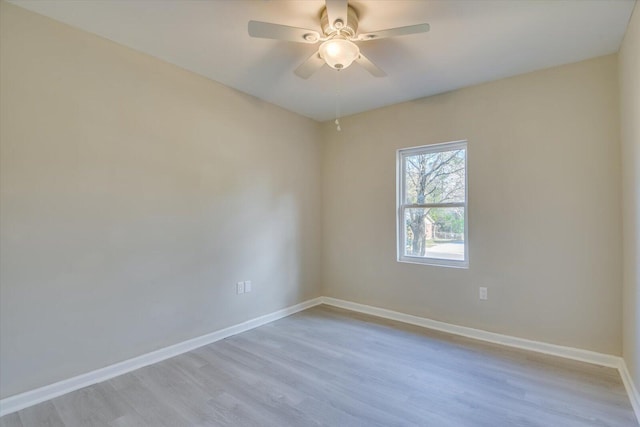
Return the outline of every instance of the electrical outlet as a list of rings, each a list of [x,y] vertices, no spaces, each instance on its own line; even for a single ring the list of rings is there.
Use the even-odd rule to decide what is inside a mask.
[[[236,289],[237,294],[241,294],[245,293],[245,282],[237,282]]]
[[[487,300],[488,298],[488,291],[487,287],[479,287],[479,296],[480,300]]]
[[[244,289],[245,293],[247,293],[252,291],[252,282],[250,281],[245,281],[244,284]]]

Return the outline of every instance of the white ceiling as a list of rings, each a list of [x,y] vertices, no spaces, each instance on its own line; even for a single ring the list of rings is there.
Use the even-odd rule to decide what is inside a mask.
[[[429,33],[359,43],[362,52],[389,75],[383,78],[372,77],[356,64],[340,72],[324,67],[307,81],[295,76],[292,71],[314,52],[316,45],[250,38],[247,32],[247,21],[255,20],[319,30],[319,15],[324,5],[324,0],[283,1],[279,0],[86,0],[14,0],[13,3],[159,58],[305,116],[321,121],[334,118],[338,83],[341,87],[340,103],[342,116],[505,77],[617,52],[636,0],[354,0],[350,2],[360,16],[360,33],[427,22],[432,26]]]

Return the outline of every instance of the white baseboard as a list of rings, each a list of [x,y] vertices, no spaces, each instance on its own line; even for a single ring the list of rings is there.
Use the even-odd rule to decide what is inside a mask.
[[[629,372],[625,361],[622,358],[620,361],[619,370],[623,383],[625,387],[635,413],[638,422],[640,422],[640,395]]]
[[[579,349],[525,339],[447,323],[394,311],[329,297],[321,297],[322,303],[333,306],[397,321],[466,337],[516,348],[547,354],[608,367],[616,368],[620,366],[621,357]]]
[[[220,340],[266,324],[322,303],[321,298],[315,298],[244,322],[239,324],[148,353],[111,365],[39,388],[5,398],[0,400],[0,417],[33,405],[112,378],[184,353]]]

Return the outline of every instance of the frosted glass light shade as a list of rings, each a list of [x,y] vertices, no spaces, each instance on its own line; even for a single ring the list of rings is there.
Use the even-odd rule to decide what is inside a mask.
[[[337,70],[340,70],[349,67],[355,59],[357,59],[360,53],[357,45],[345,39],[339,38],[335,38],[322,43],[319,49],[319,53],[322,59],[331,67]]]

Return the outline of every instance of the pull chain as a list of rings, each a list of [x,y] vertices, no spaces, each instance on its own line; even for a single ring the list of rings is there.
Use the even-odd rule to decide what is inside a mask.
[[[336,105],[335,103],[336,117],[335,122],[337,131],[341,131],[340,120],[339,122],[340,116],[340,94],[341,84],[340,71],[337,71],[336,74]]]

